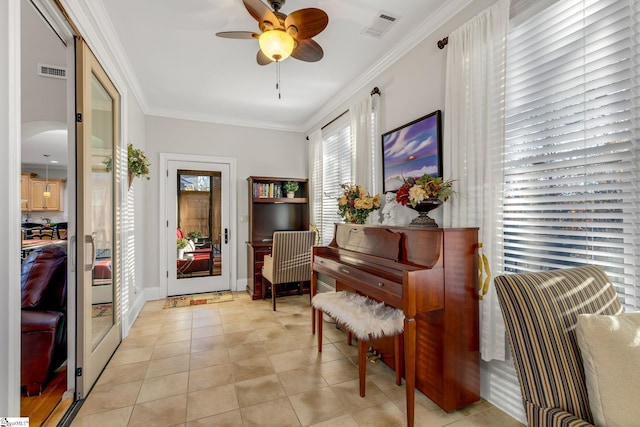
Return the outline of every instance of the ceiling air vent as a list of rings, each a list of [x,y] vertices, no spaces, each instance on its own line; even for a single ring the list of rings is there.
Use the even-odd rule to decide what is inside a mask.
[[[390,12],[380,11],[376,16],[369,26],[365,27],[365,29],[361,32],[366,35],[377,38],[381,38],[398,19],[398,17],[392,15]]]
[[[65,79],[67,78],[66,69],[62,67],[43,64],[38,64],[38,75],[45,77],[49,77],[56,78]]]

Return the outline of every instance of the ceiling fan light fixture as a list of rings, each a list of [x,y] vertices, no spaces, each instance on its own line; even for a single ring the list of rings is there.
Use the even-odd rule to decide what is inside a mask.
[[[263,32],[259,37],[259,45],[262,52],[269,58],[275,61],[282,61],[290,56],[295,46],[295,42],[292,36],[285,31],[278,29]]]

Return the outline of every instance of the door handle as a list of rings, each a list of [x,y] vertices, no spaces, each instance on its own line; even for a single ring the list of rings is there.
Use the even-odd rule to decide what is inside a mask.
[[[70,271],[76,271],[76,254],[77,248],[76,235],[72,235],[69,237],[70,249]]]
[[[225,244],[228,244],[229,238],[229,231],[226,227],[224,233],[224,238]]]
[[[97,256],[96,249],[96,243],[95,241],[96,233],[92,233],[89,235],[85,235],[85,240],[87,243],[91,243],[92,250],[91,251],[91,259],[90,270],[94,269]]]

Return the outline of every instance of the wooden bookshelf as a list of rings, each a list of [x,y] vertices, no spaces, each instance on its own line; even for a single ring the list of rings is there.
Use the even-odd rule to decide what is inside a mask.
[[[247,178],[249,189],[249,239],[247,243],[248,253],[248,279],[247,290],[253,299],[263,299],[262,278],[261,272],[264,256],[271,253],[271,244],[274,231],[309,230],[309,222],[308,179],[298,178],[263,177],[251,176]],[[283,186],[288,181],[297,182],[300,188],[295,193],[294,198],[287,198]]]

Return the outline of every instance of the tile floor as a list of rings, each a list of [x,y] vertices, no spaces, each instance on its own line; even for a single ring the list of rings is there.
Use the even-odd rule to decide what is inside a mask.
[[[368,363],[366,397],[360,399],[358,391],[357,347],[346,345],[346,335],[332,326],[325,325],[323,352],[318,355],[315,336],[311,334],[309,299],[307,295],[278,298],[278,312],[271,311],[271,301],[252,301],[245,292],[235,293],[235,301],[191,307],[163,309],[164,300],[147,302],[127,337],[120,346],[72,422],[71,427],[94,426],[258,426],[382,426],[402,426],[406,424],[404,386],[396,386],[394,372],[382,363]],[[415,426],[491,427],[523,425],[483,400],[453,413],[446,413],[416,390]]]

